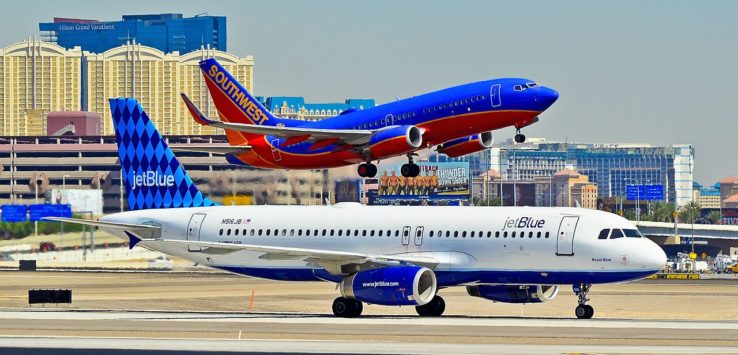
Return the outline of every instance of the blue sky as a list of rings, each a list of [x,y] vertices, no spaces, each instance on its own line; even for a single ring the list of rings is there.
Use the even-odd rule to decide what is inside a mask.
[[[541,117],[541,122],[524,130],[528,136],[584,142],[626,142],[659,144],[692,143],[696,150],[695,179],[708,185],[729,174],[738,175],[737,143],[738,125],[738,60],[738,1],[457,1],[260,1],[132,1],[31,1],[16,3],[1,13],[0,47],[38,34],[38,22],[51,21],[54,16],[118,20],[122,14],[176,12],[189,16],[204,12],[228,17],[228,51],[238,55],[255,56],[255,92],[263,96],[291,95],[304,96],[310,101],[340,101],[348,97],[372,97],[381,103],[453,85],[496,77],[528,77],[560,91],[560,100]],[[496,132],[496,139],[506,139],[514,133],[511,129]]]

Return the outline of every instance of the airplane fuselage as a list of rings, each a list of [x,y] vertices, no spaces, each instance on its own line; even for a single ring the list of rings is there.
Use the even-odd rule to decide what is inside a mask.
[[[134,224],[151,224],[161,226],[161,233],[153,238],[186,240],[230,244],[243,244],[336,251],[340,252],[429,258],[440,261],[434,268],[439,287],[479,284],[588,284],[618,282],[642,278],[659,271],[664,264],[664,254],[656,244],[645,238],[597,239],[602,229],[636,230],[631,222],[610,213],[578,208],[508,207],[369,207],[351,203],[342,203],[331,207],[279,206],[231,206],[133,211],[104,216],[101,221]],[[304,258],[272,257],[267,253],[241,250],[226,253],[212,252],[203,247],[144,240],[141,245],[204,265],[245,275],[278,280],[340,282],[345,275],[331,273]]]

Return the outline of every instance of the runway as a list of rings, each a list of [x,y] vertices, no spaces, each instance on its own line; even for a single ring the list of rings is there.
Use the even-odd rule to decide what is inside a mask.
[[[730,282],[678,282],[655,280],[616,285],[597,285],[589,295],[596,310],[595,319],[579,320],[572,316],[576,299],[570,289],[562,288],[558,298],[550,302],[526,305],[498,303],[468,296],[463,288],[444,289],[440,293],[447,301],[447,311],[442,318],[419,318],[412,307],[387,307],[367,305],[363,317],[356,319],[334,318],[330,313],[330,304],[337,293],[333,285],[325,283],[285,283],[220,274],[185,273],[41,272],[29,273],[0,271],[0,354],[25,354],[46,349],[55,354],[139,353],[146,354],[195,351],[214,353],[241,352],[427,354],[523,353],[538,354],[579,352],[600,353],[738,353],[738,284]],[[73,305],[57,307],[27,306],[27,291],[33,288],[71,288],[73,292]]]
[[[348,319],[292,313],[160,312],[24,310],[12,311],[0,312],[0,348],[19,350],[24,348],[39,349],[128,349],[144,352],[157,351],[270,352],[373,353],[489,353],[492,347],[499,353],[556,353],[573,352],[636,353],[693,353],[697,352],[734,353],[738,350],[738,321],[695,321],[596,319],[589,320],[546,318],[469,317],[455,316],[436,318],[372,316],[355,319]]]

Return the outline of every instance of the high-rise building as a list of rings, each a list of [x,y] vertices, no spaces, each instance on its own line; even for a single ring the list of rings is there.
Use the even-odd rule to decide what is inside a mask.
[[[133,41],[159,50],[165,53],[178,52],[183,54],[198,50],[203,47],[209,47],[221,51],[227,51],[226,42],[227,38],[226,23],[226,17],[220,16],[197,16],[184,18],[182,14],[170,14],[124,15],[121,21],[102,22],[97,20],[69,18],[54,18],[53,22],[47,23],[39,23],[39,28],[45,41],[51,42],[68,49],[79,47],[84,51],[96,53],[101,53]]]
[[[112,97],[135,97],[140,102],[163,135],[182,135],[221,134],[221,130],[202,126],[194,122],[180,97],[180,93],[186,93],[205,114],[212,117],[217,117],[217,112],[209,94],[198,64],[201,60],[214,57],[240,82],[253,93],[253,56],[241,57],[209,48],[197,50],[183,55],[175,52],[167,54],[157,49],[132,42],[98,54],[85,52],[83,59],[83,82],[82,105],[83,109],[99,113],[102,117],[102,135],[114,134],[108,100]]]
[[[664,202],[675,203],[681,206],[692,200],[692,192],[694,157],[694,150],[691,145],[679,144],[664,146],[653,146],[646,144],[594,144],[549,142],[539,139],[530,139],[528,143],[520,144],[507,143],[492,149],[492,167],[501,171],[503,180],[518,180],[529,181],[539,177],[552,177],[559,170],[569,168],[589,177],[589,181],[597,184],[598,197],[625,198],[628,185],[662,185],[664,192]]]
[[[49,111],[80,110],[81,57],[83,52],[79,48],[66,49],[56,45],[33,39],[2,48],[0,55],[0,134],[5,136],[22,135],[42,135],[46,134],[45,118]]]

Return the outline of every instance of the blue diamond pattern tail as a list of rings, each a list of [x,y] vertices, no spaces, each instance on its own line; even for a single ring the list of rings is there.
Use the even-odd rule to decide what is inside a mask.
[[[213,201],[203,196],[186,172],[139,103],[133,98],[110,99],[110,104],[116,136],[123,177],[123,183],[125,187],[129,210],[136,210],[158,208],[202,207],[216,205]]]

